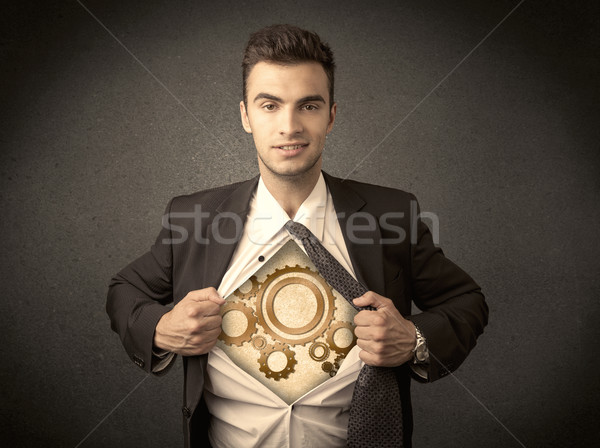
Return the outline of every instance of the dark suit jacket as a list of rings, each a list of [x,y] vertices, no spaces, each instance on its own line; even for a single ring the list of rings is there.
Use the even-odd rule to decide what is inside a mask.
[[[478,285],[462,270],[443,255],[442,250],[434,245],[428,228],[418,217],[418,206],[414,196],[403,191],[335,178],[323,173],[331,193],[354,269],[360,281],[370,289],[392,300],[399,311],[414,322],[426,337],[430,354],[429,381],[437,380],[457,368],[473,347],[487,322],[488,310]],[[157,321],[170,309],[164,305],[179,302],[189,291],[210,287],[218,287],[226,271],[236,245],[236,233],[240,233],[249,209],[249,201],[258,181],[258,177],[251,180],[174,198],[167,207],[162,229],[151,250],[127,266],[112,279],[108,292],[107,309],[113,330],[118,333],[126,350],[133,362],[147,371],[151,371],[153,336]],[[202,397],[207,356],[183,357],[184,373],[184,430],[186,446],[209,446],[206,437],[208,415]],[[406,364],[396,369],[402,398],[405,447],[411,446],[412,424],[412,410],[410,398],[410,368]],[[411,299],[423,313],[411,316]],[[201,220],[198,211],[205,214]]]

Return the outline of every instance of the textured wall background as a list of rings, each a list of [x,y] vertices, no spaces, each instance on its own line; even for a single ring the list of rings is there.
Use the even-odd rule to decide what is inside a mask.
[[[0,114],[2,305],[1,446],[54,447],[161,447],[181,445],[181,365],[162,378],[148,377],[128,359],[103,310],[109,277],[150,246],[159,230],[163,207],[172,196],[251,177],[257,172],[254,147],[239,122],[241,52],[250,32],[270,23],[290,22],[316,31],[333,46],[337,59],[337,124],[327,143],[325,167],[332,174],[406,189],[418,195],[423,209],[439,215],[444,251],[474,276],[484,288],[491,310],[490,325],[470,357],[453,378],[414,387],[416,447],[538,447],[591,446],[598,432],[600,282],[598,257],[600,113],[599,10],[595,2],[524,1],[480,46],[470,53],[516,5],[517,1],[373,1],[158,2],[82,0],[107,30],[77,1],[20,2],[2,6]]]

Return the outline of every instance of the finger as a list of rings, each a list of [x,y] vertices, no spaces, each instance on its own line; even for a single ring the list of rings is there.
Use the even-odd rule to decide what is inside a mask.
[[[385,333],[382,329],[377,327],[371,326],[361,326],[355,328],[355,334],[358,340],[378,342],[384,341],[386,340]]]
[[[187,344],[188,348],[198,347],[204,344],[210,344],[216,341],[221,333],[221,328],[213,328],[213,329],[195,333],[187,340]]]
[[[357,340],[366,340],[370,339],[370,333],[368,329],[370,327],[362,326],[357,326],[354,331],[355,337],[356,335]]]
[[[201,319],[205,317],[212,316],[220,315],[221,311],[221,306],[216,304],[211,301],[203,301],[201,302],[196,302],[188,303],[186,308],[186,312],[187,316],[193,319]]]
[[[377,309],[379,309],[388,305],[389,299],[386,298],[372,291],[367,291],[366,293],[359,297],[353,300],[354,305],[361,307],[371,306]]]
[[[218,305],[224,305],[225,301],[218,293],[215,288],[211,287],[203,289],[191,291],[186,295],[186,299],[198,302],[211,301]]]
[[[354,318],[354,322],[357,327],[372,326],[381,326],[385,325],[386,321],[385,316],[380,313],[376,311],[371,311],[365,310],[356,314]]]
[[[372,366],[377,366],[379,361],[379,357],[365,350],[361,350],[359,353],[359,358],[366,364]]]
[[[217,315],[206,316],[199,319],[197,321],[193,327],[192,332],[194,334],[203,334],[207,332],[214,331],[221,331],[221,327],[222,319],[218,313]]]

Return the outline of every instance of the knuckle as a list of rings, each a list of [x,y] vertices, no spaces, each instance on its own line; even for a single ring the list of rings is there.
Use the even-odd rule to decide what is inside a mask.
[[[194,334],[199,332],[202,328],[201,321],[195,318],[193,318],[188,320],[187,325],[187,329],[190,334]]]
[[[193,319],[197,317],[198,311],[196,308],[197,307],[188,307],[185,309],[185,313],[187,317]]]
[[[379,343],[385,339],[385,332],[383,329],[379,328],[373,331],[373,339]]]
[[[190,346],[198,348],[203,342],[202,337],[197,335],[189,338],[188,343]]]
[[[380,315],[376,315],[375,317],[374,315],[372,322],[374,326],[380,327],[385,325],[386,321],[384,317]]]
[[[379,342],[375,344],[374,351],[379,355],[380,355],[384,352],[385,348],[385,344],[381,342]]]

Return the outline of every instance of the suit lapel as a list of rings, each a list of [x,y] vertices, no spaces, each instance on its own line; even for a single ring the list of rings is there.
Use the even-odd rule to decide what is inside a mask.
[[[205,265],[204,284],[218,288],[226,272],[234,252],[240,240],[249,210],[249,203],[258,183],[259,176],[241,183],[216,209],[216,214],[207,229],[207,233],[209,248]]]
[[[340,179],[330,176],[324,172],[323,174],[333,199],[334,205],[347,248],[349,253],[353,268],[359,281],[369,289],[383,295],[385,293],[384,288],[383,254],[381,244],[381,234],[377,216],[372,215],[376,220],[374,230],[361,231],[353,239],[348,227],[349,217],[360,211],[365,214],[368,205],[363,198]],[[364,224],[364,220],[358,220],[356,224]]]

